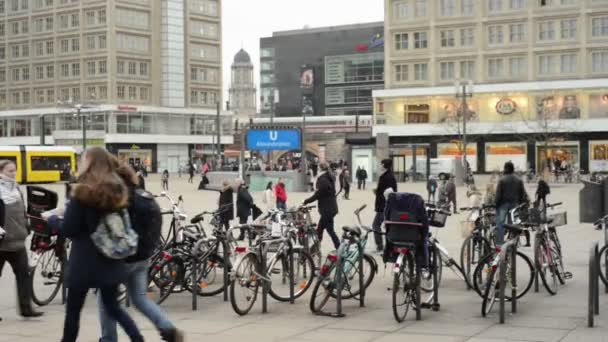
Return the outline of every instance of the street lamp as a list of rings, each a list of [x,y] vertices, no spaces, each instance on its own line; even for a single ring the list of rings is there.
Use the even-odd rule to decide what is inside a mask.
[[[90,109],[95,107],[90,105],[81,103],[76,103],[71,99],[65,102],[60,100],[57,101],[57,106],[62,107],[69,108],[77,110],[74,116],[81,119],[82,129],[82,136],[83,154],[86,149],[86,128],[87,120],[86,115],[82,113],[82,109]],[[91,96],[94,98],[94,94]]]
[[[469,112],[467,102],[467,98],[472,97],[473,95],[473,83],[472,79],[467,81],[461,81],[455,83],[455,97],[462,100],[461,105],[460,112],[458,117],[462,117],[463,123],[462,137],[463,153],[463,159],[464,167],[466,168],[464,176],[466,182],[468,170],[467,165],[468,165],[467,158],[467,133],[466,124],[469,116]]]

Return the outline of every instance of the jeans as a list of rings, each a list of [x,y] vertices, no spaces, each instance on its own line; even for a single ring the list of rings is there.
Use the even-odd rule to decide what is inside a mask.
[[[428,193],[428,202],[435,203],[436,197],[436,192],[434,191]]]
[[[376,249],[381,252],[384,248],[383,238],[381,234],[381,228],[382,224],[384,221],[384,213],[382,212],[376,212],[372,225],[372,229],[374,232],[374,237],[376,245]]]
[[[157,304],[147,298],[148,283],[148,270],[149,264],[147,260],[129,264],[129,276],[126,284],[129,297],[134,306],[152,322],[157,329],[162,331],[167,330],[174,329],[174,325],[170,322]],[[116,325],[116,321],[110,317],[106,310],[101,296],[97,296],[102,336],[99,342],[118,342]]]
[[[100,295],[108,315],[118,321],[129,337],[132,342],[143,342],[144,340],[135,323],[126,311],[120,305],[117,300],[118,290],[118,285],[112,285],[103,287],[99,289]],[[77,341],[78,334],[79,330],[80,316],[89,288],[69,288],[67,298],[65,320],[64,324],[62,342],[73,342]]]
[[[285,210],[287,209],[286,204],[286,202],[281,201],[277,200],[276,203],[276,208],[278,209]]]
[[[162,189],[165,190],[169,191],[167,190],[169,190],[168,184],[168,180],[163,180],[161,181],[162,185]]]
[[[496,246],[501,246],[504,242],[504,237],[505,233],[504,224],[508,217],[509,211],[517,206],[513,203],[503,203],[498,207],[497,212],[496,225],[495,238],[495,242]]]
[[[337,235],[334,228],[334,217],[327,215],[321,215],[320,219],[318,223],[318,231],[319,241],[322,241],[323,231],[326,230],[330,236],[334,245],[335,249],[339,249],[338,248],[340,244],[340,240]]]
[[[31,283],[29,273],[28,255],[26,249],[24,248],[20,250],[12,252],[6,251],[0,251],[0,275],[1,273],[5,262],[9,263],[15,275],[17,290],[18,309],[20,314],[23,314],[32,311],[31,294]]]

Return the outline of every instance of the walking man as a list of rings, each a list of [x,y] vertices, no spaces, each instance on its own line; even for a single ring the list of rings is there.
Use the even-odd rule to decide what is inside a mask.
[[[497,211],[496,230],[496,246],[501,246],[504,242],[504,224],[510,210],[516,207],[520,204],[528,201],[528,197],[521,179],[514,174],[514,167],[513,162],[509,161],[504,164],[504,174],[498,183],[496,193],[496,207]]]
[[[372,224],[372,228],[374,231],[374,235],[377,253],[382,253],[384,248],[383,239],[381,233],[381,227],[384,220],[384,215],[386,200],[383,193],[389,188],[392,188],[394,192],[397,192],[397,183],[392,170],[392,159],[385,159],[381,161],[382,173],[379,178],[377,187],[374,191],[375,195],[375,216]]]
[[[321,172],[316,181],[316,190],[314,194],[303,202],[304,205],[317,201],[317,205],[320,216],[318,227],[318,232],[319,240],[322,240],[323,232],[326,229],[331,238],[334,246],[337,250],[339,248],[340,241],[335,231],[334,224],[334,217],[338,214],[338,209],[336,197],[335,183],[335,179],[330,171],[329,166],[326,162],[321,162],[319,165]]]

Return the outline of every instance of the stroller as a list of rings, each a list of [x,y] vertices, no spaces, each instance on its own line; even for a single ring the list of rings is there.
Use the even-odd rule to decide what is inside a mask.
[[[429,230],[429,223],[424,201],[420,195],[411,193],[390,193],[387,199],[385,211],[386,246],[383,255],[384,262],[394,262],[396,257],[392,247],[408,246],[407,247],[415,246],[417,263],[424,268],[427,264],[427,238]]]

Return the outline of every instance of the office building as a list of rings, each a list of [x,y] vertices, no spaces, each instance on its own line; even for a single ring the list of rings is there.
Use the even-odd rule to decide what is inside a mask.
[[[512,160],[518,169],[545,170],[558,159],[561,164],[585,171],[608,171],[608,18],[608,0],[440,0],[385,0],[385,89],[374,92],[374,134],[377,144],[388,147],[381,157],[391,155],[402,172],[412,167],[413,145],[419,146],[415,155],[424,155],[428,150],[431,157],[447,157],[464,154],[463,118],[467,121],[467,160],[476,172],[489,172],[501,168],[505,161]],[[466,87],[467,111],[463,111],[462,98],[456,98],[455,82],[464,82],[474,85]]]
[[[40,115],[44,115],[46,143],[82,146],[81,119],[74,116],[73,104],[84,104],[89,140],[88,144],[104,145],[124,158],[136,163],[146,163],[153,172],[158,168],[176,171],[178,165],[186,163],[196,151],[201,154],[215,142],[217,103],[222,103],[221,50],[221,0],[162,0],[0,0],[0,144],[37,144],[42,130]],[[224,117],[226,128],[224,142],[231,143],[229,117]]]

